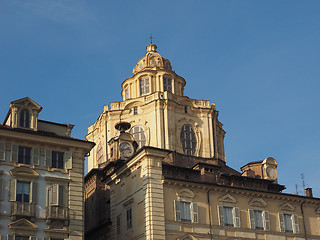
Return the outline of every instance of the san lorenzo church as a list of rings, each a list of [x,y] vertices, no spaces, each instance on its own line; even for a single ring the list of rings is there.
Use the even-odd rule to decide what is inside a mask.
[[[105,104],[102,112],[94,124],[88,128],[87,140],[96,144],[90,153],[88,161],[88,173],[85,178],[85,215],[86,219],[85,228],[86,239],[136,239],[198,240],[227,239],[252,239],[285,240],[320,239],[320,199],[312,197],[312,189],[307,189],[307,196],[281,193],[286,187],[278,183],[277,161],[271,157],[251,162],[242,167],[240,172],[229,167],[226,162],[224,144],[225,131],[218,117],[219,113],[214,104],[206,100],[191,99],[184,95],[186,80],[173,71],[170,61],[159,54],[156,45],[152,43],[147,46],[147,53],[137,63],[133,69],[133,76],[123,81],[121,94],[124,101]]]

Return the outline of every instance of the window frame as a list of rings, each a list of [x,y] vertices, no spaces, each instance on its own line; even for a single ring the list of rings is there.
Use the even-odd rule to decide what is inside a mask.
[[[181,128],[180,135],[180,139],[182,146],[183,151],[185,155],[190,156],[194,156],[196,152],[197,146],[197,138],[192,126],[193,125],[187,124],[183,124]]]
[[[126,209],[126,220],[127,230],[133,229],[131,228],[133,227],[132,220],[132,207],[130,207]]]
[[[163,90],[164,92],[167,91],[172,93],[172,78],[164,76],[163,77]]]
[[[150,78],[148,77],[143,77],[139,80],[140,86],[140,96],[142,96],[146,95],[150,93]]]
[[[146,135],[143,127],[138,125],[135,126],[134,126],[130,129],[130,133],[134,138],[138,145],[138,149],[139,149],[146,145]]]
[[[28,109],[22,109],[19,113],[19,127],[26,128],[30,128],[31,122],[31,115]]]
[[[26,164],[30,165],[31,164],[32,156],[32,148],[28,147],[20,146],[18,146],[18,157],[17,162],[21,164]]]
[[[56,151],[52,151],[51,166],[52,168],[63,169],[64,169],[64,154],[65,154],[64,152]]]
[[[31,197],[31,182],[29,182],[17,180],[16,187],[16,197],[15,201],[17,202],[24,203],[30,203]],[[24,191],[26,186],[28,186],[28,193],[27,195]],[[21,193],[18,193],[19,189],[19,186],[21,186]],[[25,194],[27,197],[27,202],[25,196]],[[19,195],[21,195],[21,200],[19,196]]]

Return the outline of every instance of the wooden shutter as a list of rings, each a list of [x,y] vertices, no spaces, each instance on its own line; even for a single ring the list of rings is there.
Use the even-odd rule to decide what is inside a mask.
[[[68,151],[64,153],[64,168],[67,169],[72,169],[72,152]]]
[[[199,219],[198,218],[198,204],[196,203],[191,203],[191,207],[192,221],[194,223],[198,223]]]
[[[11,147],[12,147],[11,152],[11,159],[10,157],[11,162],[17,162],[18,160],[18,147],[19,149],[18,145],[14,144],[12,144]]]
[[[268,211],[263,211],[262,214],[263,220],[263,224],[264,230],[268,231],[270,230],[270,226],[269,213]]]
[[[50,167],[52,167],[52,150],[46,149],[45,152],[45,166]]]
[[[279,222],[280,230],[281,232],[285,232],[285,230],[284,217],[283,213],[279,213]]]
[[[240,211],[238,207],[234,207],[233,209],[234,227],[240,228],[239,227],[241,226],[240,215]]]
[[[7,240],[15,240],[15,236],[10,234],[7,235]]]
[[[6,148],[5,147],[5,143],[0,142],[0,161],[5,161],[5,152]]]
[[[3,179],[0,179],[0,201],[3,200]]]
[[[176,200],[174,200],[175,217],[175,221],[181,221],[180,205],[180,201]]]
[[[223,206],[219,205],[217,206],[218,212],[219,224],[220,226],[224,226],[224,219]]]
[[[32,148],[31,160],[33,165],[39,165],[40,152],[40,148]]]
[[[64,206],[64,201],[65,203],[64,199],[65,195],[64,191],[64,187],[63,185],[59,185],[58,192],[58,205],[60,206]]]
[[[12,179],[11,181],[10,179],[9,186],[9,201],[16,201],[16,189],[17,181],[16,179]]]
[[[299,226],[298,216],[294,214],[291,216],[291,217],[293,229],[293,233],[299,234],[300,231]]]
[[[37,203],[37,183],[35,182],[31,182],[30,187],[31,188],[30,191],[31,196],[30,198],[30,202],[35,203]]]
[[[59,199],[58,197],[59,193],[58,195],[59,189],[59,185],[57,184],[53,184],[51,187],[51,205],[58,205]]]
[[[250,222],[250,227],[251,229],[255,229],[255,225],[254,210],[252,209],[248,209],[249,220]]]

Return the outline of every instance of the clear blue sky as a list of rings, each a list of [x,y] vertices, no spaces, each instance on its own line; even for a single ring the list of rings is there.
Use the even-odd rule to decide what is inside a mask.
[[[305,174],[306,186],[313,187],[315,196],[320,197],[319,171],[320,167],[320,131],[319,127],[320,81],[320,1],[283,1],[244,1],[185,0],[177,1],[130,1],[34,0],[0,0],[0,118],[4,119],[11,101],[28,96],[44,107],[38,118],[45,120],[75,124],[73,136],[83,139],[89,126],[97,119],[105,104],[121,100],[121,82],[132,75],[132,70],[139,58],[144,56],[151,32],[161,55],[169,59],[175,71],[187,80],[185,94],[191,98],[211,100],[216,103],[226,132],[225,147],[228,165],[238,170],[249,161],[261,160],[271,155],[278,161],[279,183],[287,186],[286,192],[295,193],[295,183],[302,194],[301,173]]]

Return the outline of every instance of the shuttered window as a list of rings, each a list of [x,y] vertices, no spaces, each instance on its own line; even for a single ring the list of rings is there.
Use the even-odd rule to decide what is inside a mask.
[[[299,233],[300,231],[298,219],[298,216],[294,214],[279,213],[279,217],[280,231],[283,232]]]
[[[22,182],[18,181],[17,183],[16,190],[16,201],[19,202],[30,202],[30,183],[26,182]]]
[[[131,229],[132,227],[132,208],[128,208],[126,212],[127,216],[127,229]]]
[[[143,127],[141,126],[133,126],[135,127],[131,128],[130,133],[134,138],[137,143],[139,148],[143,147],[144,145],[145,147],[146,139]]]
[[[255,229],[270,230],[269,213],[266,211],[262,211],[253,209],[249,209],[248,212],[249,213],[250,225],[251,229]]]
[[[64,153],[62,152],[60,152],[52,151],[52,168],[56,168],[63,169],[64,167],[64,163],[63,158]]]
[[[175,214],[175,220],[178,221],[185,222],[189,222],[198,223],[199,219],[198,214],[198,205],[197,203],[184,201],[175,200],[174,202]]]
[[[49,204],[53,206],[64,206],[65,191],[65,187],[64,185],[54,184],[50,186],[49,193]]]
[[[231,207],[218,205],[217,207],[218,209],[219,225],[222,226],[239,227],[241,226],[240,215],[240,209],[237,207]]]
[[[186,124],[182,126],[181,131],[180,137],[183,150],[186,155],[192,156],[195,154],[196,146],[197,143],[195,134],[193,129],[191,125],[187,124]]]

